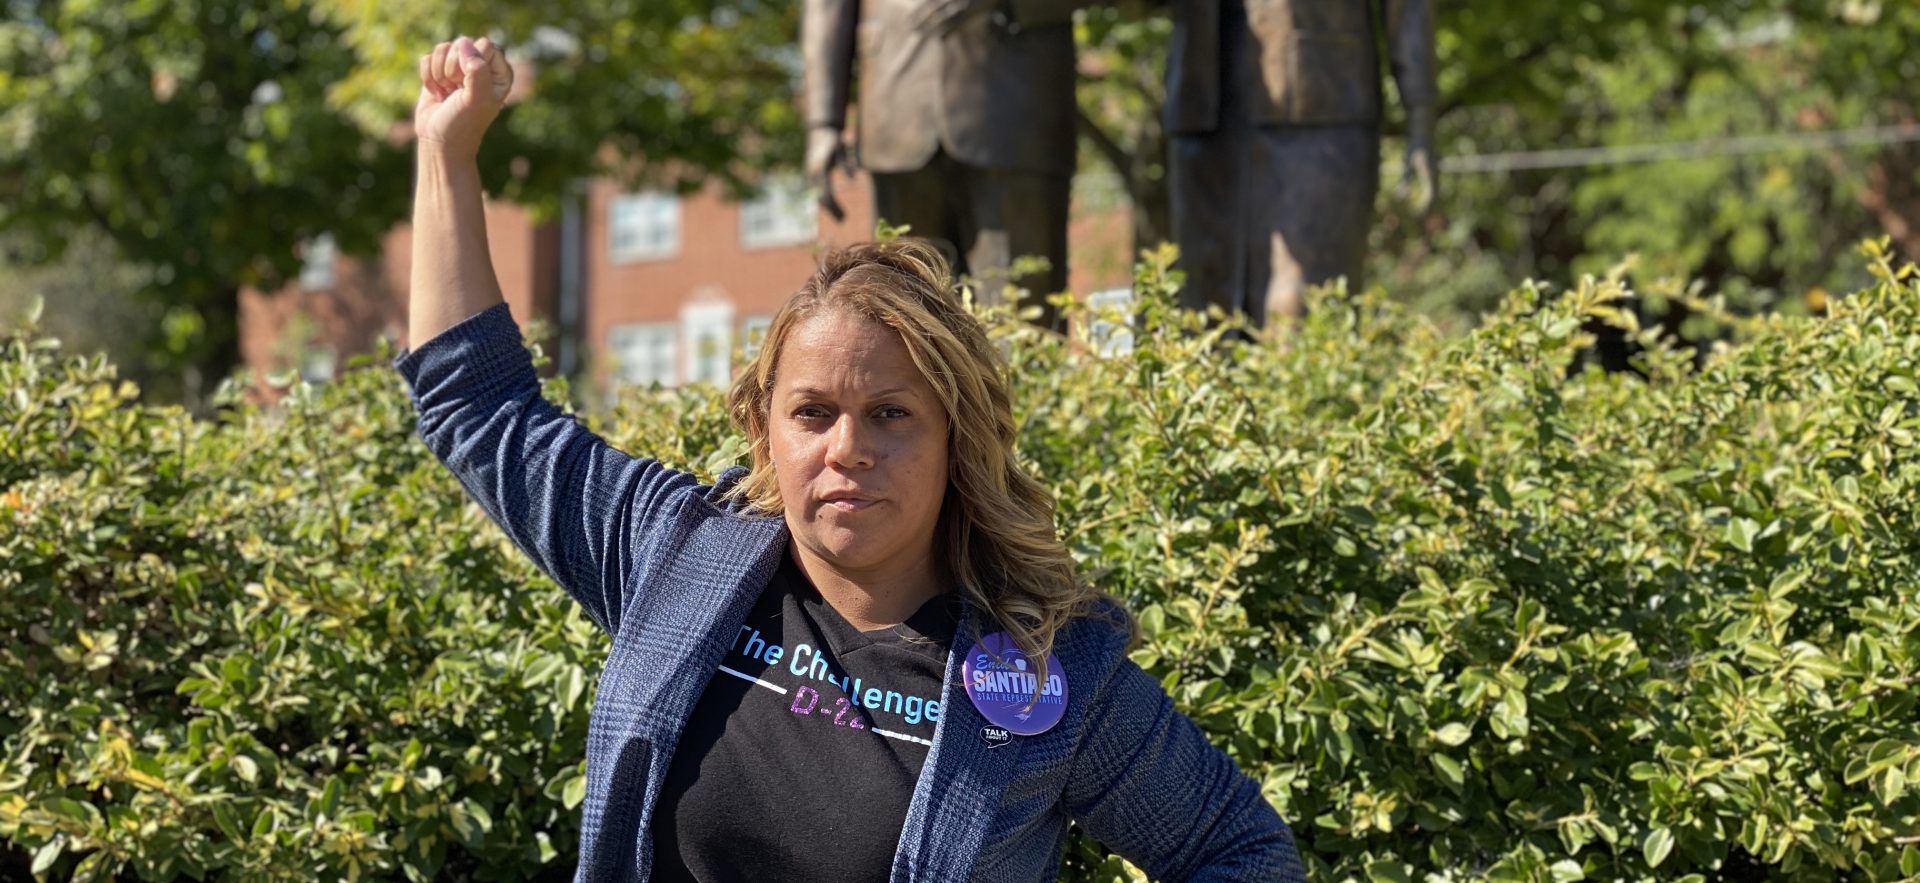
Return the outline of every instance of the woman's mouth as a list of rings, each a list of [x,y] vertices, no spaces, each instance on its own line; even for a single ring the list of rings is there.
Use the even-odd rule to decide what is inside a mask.
[[[863,496],[842,494],[834,494],[823,497],[823,504],[827,507],[840,511],[847,512],[858,511],[874,505],[877,501]]]

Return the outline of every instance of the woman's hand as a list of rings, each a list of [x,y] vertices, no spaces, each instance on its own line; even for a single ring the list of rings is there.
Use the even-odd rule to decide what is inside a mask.
[[[475,41],[463,35],[454,41],[442,43],[419,60],[422,89],[414,114],[415,131],[422,150],[435,149],[453,158],[475,158],[485,131],[502,109],[514,82],[514,73],[501,50],[484,37]]]

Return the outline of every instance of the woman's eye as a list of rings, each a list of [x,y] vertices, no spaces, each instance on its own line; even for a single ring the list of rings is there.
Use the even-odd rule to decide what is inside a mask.
[[[826,410],[817,406],[805,406],[795,411],[794,414],[797,418],[810,420],[825,418],[827,414]]]
[[[884,406],[876,412],[876,415],[884,419],[894,419],[903,418],[910,415],[905,409],[895,406]]]

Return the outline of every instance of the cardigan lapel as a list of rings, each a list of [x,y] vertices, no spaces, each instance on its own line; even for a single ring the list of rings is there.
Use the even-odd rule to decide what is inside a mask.
[[[779,519],[715,520],[695,528],[678,554],[668,559],[675,566],[665,577],[667,584],[649,598],[649,628],[639,629],[631,652],[666,663],[653,663],[663,674],[643,716],[655,747],[638,820],[640,869],[645,874],[652,862],[651,819],[667,770],[688,719],[739,628],[786,553],[786,528]],[[703,673],[701,677],[666,676],[673,671]]]
[[[733,641],[735,632],[776,570],[787,545],[785,524],[777,519],[732,520],[715,519],[693,529],[675,552],[663,558],[668,568],[636,617],[649,625],[635,631],[633,649],[656,661],[664,660],[677,670],[712,673]],[[670,725],[657,736],[676,737],[705,687],[705,678],[670,677],[660,680],[661,691],[653,696],[654,718]]]
[[[964,613],[951,646],[941,698],[942,713],[929,754],[915,786],[895,856],[890,880],[895,883],[968,880],[998,806],[1003,789],[1015,771],[1021,739],[993,750],[980,734],[989,723],[971,703],[962,685],[962,665],[971,646],[979,639],[977,613],[971,604],[964,604]]]

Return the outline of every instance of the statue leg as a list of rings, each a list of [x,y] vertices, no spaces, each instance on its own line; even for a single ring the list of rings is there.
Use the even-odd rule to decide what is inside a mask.
[[[1007,283],[1028,292],[1021,306],[1039,305],[1041,311],[1035,322],[1038,326],[1063,332],[1058,311],[1047,302],[1044,296],[1066,290],[1068,274],[1068,211],[1071,180],[1069,176],[1020,171],[966,167],[960,219],[960,241],[967,252],[967,261],[979,283],[979,295],[984,303],[998,303]],[[1013,262],[1026,256],[1046,259],[1047,269],[1013,276]]]
[[[911,227],[908,236],[927,239],[944,253],[956,274],[968,273],[965,253],[956,245],[963,240],[958,216],[962,207],[954,198],[954,181],[957,165],[941,150],[921,168],[909,172],[891,173],[871,172],[875,217],[891,225]]]
[[[1249,140],[1250,166],[1261,171],[1252,177],[1261,183],[1255,188],[1272,196],[1255,204],[1254,228],[1263,237],[1249,253],[1249,290],[1258,295],[1263,320],[1297,319],[1306,313],[1306,289],[1345,276],[1350,291],[1360,290],[1380,168],[1378,132],[1369,126],[1263,127]]]
[[[1178,265],[1187,278],[1179,294],[1180,307],[1198,312],[1215,305],[1229,312],[1248,312],[1250,308],[1245,270],[1250,237],[1245,202],[1256,202],[1265,196],[1245,176],[1245,132],[1232,123],[1220,131],[1172,136],[1168,143],[1169,205],[1173,237],[1180,250]]]

